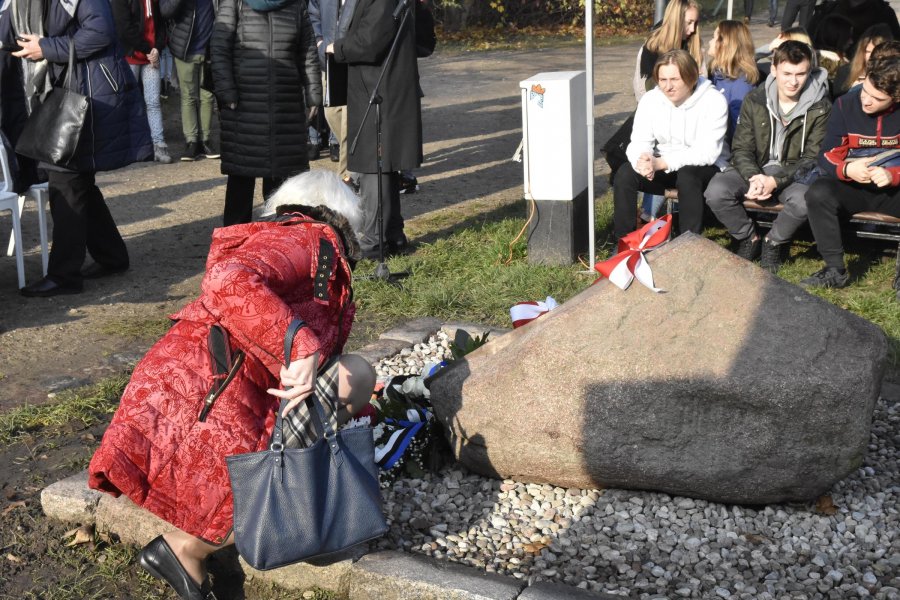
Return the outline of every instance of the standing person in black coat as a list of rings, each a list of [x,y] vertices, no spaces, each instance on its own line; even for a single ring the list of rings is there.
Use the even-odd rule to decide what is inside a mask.
[[[309,169],[307,150],[307,105],[312,113],[321,101],[321,81],[315,39],[308,15],[306,2],[301,0],[221,0],[211,43],[213,81],[220,108],[222,151],[221,172],[228,176],[225,199],[224,226],[251,221],[256,176],[263,178],[263,194],[266,198],[289,177]]]
[[[89,108],[74,156],[66,165],[41,165],[48,171],[50,208],[54,224],[52,245],[46,277],[21,289],[21,294],[28,297],[45,297],[82,292],[84,280],[125,272],[130,266],[127,248],[95,179],[97,172],[117,169],[138,161],[152,159],[153,148],[145,109],[135,79],[119,52],[111,8],[107,0],[51,0],[44,2],[17,0],[0,5],[0,52],[21,46],[12,56],[30,61],[34,69],[25,86],[31,102],[51,85],[62,85],[68,66],[71,41],[74,45],[75,70],[72,76],[76,90],[89,98]],[[81,270],[87,253],[96,261]],[[25,17],[27,12],[34,20]]]
[[[421,107],[417,84],[418,76],[413,18],[409,18],[401,35],[392,64],[388,66],[379,90],[381,96],[383,227],[386,254],[401,250],[407,244],[400,207],[400,171],[419,167],[422,161]],[[341,14],[335,41],[325,51],[333,53],[337,62],[348,64],[348,143],[351,144],[362,123],[371,93],[380,74],[400,22],[393,17],[395,2],[391,0],[346,0]],[[360,236],[360,245],[366,258],[377,258],[380,252],[377,222],[377,205],[378,189],[375,110],[374,106],[364,125],[355,151],[349,155],[348,170],[360,173],[360,191],[366,220]]]

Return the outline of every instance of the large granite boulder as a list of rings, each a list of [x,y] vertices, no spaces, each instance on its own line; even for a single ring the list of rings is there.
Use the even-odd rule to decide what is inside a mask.
[[[817,298],[700,237],[686,234],[649,254],[656,281],[667,293],[655,294],[637,283],[624,292],[603,280],[532,323],[496,339],[434,377],[430,384],[436,414],[447,429],[457,458],[472,470],[488,475],[563,486],[649,489],[724,502],[752,504],[815,498],[861,465],[868,441],[873,408],[879,392],[887,353],[886,335],[873,324]]]

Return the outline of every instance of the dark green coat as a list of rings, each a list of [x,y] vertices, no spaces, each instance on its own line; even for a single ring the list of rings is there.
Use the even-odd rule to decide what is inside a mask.
[[[733,139],[731,164],[745,180],[763,172],[763,167],[770,161],[770,146],[773,134],[773,116],[767,107],[765,83],[745,96]],[[809,168],[814,166],[825,134],[827,120],[831,110],[831,100],[825,97],[812,104],[803,118],[795,118],[787,125],[781,162],[784,172],[776,177],[777,189],[781,190],[793,182],[795,173],[800,167]]]

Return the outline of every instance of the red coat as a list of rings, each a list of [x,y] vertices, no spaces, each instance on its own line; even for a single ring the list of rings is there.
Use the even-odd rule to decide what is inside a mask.
[[[307,324],[295,338],[292,360],[320,352],[320,363],[343,349],[356,310],[351,299],[351,276],[341,240],[332,227],[300,217],[284,222],[258,222],[215,230],[200,297],[172,317],[177,322],[137,365],[116,412],[89,467],[89,486],[116,496],[122,494],[182,530],[213,543],[221,543],[232,528],[233,505],[225,456],[262,450],[268,445],[278,399],[266,393],[267,388],[278,387],[277,375],[283,362],[284,333],[292,319],[300,316]],[[230,334],[233,348],[243,350],[247,356],[236,377],[216,402],[204,423],[197,420],[204,397],[214,383],[207,339],[212,324],[218,324]],[[330,242],[336,250],[326,299],[314,298],[313,286],[322,238]]]

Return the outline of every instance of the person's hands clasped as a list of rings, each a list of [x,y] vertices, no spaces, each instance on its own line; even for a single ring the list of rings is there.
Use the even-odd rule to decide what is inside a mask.
[[[748,181],[749,187],[745,197],[752,200],[765,200],[770,198],[777,187],[777,183],[773,176],[762,174],[758,174],[750,177]]]
[[[655,172],[653,165],[654,161],[653,156],[649,153],[642,153],[639,157],[637,163],[637,173],[649,180],[652,180]]]
[[[280,381],[284,389],[267,389],[268,393],[288,401],[282,413],[282,417],[286,415],[313,393],[318,367],[318,351],[307,357],[292,361],[287,367],[282,366],[280,372]]]
[[[13,56],[30,60],[37,61],[43,60],[44,57],[39,43],[41,36],[35,34],[23,33],[18,36],[16,40],[19,45],[22,49],[16,52],[12,53]]]
[[[154,48],[146,55],[152,68],[159,69],[159,60],[160,54],[158,48]]]
[[[850,179],[859,183],[867,184],[872,182],[872,172],[878,169],[878,167],[870,168],[869,164],[874,161],[877,157],[871,157],[863,160],[856,160],[846,163],[845,174]]]
[[[889,186],[892,182],[892,175],[885,167],[869,167],[870,181],[878,187],[881,188]]]

